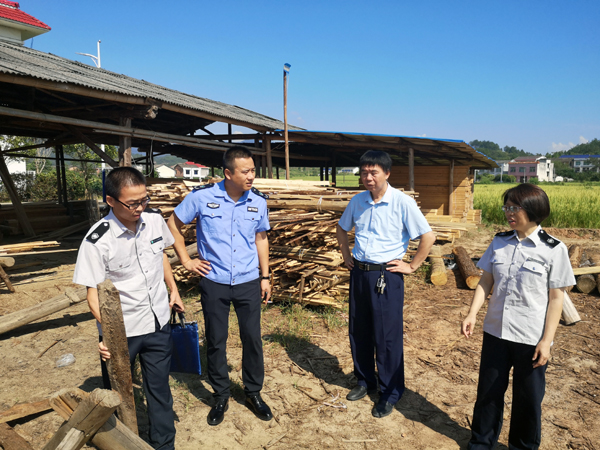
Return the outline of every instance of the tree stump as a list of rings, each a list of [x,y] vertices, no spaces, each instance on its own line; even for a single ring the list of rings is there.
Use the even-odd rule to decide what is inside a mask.
[[[592,275],[587,274],[585,275],[581,275],[577,277],[576,285],[579,291],[585,294],[589,294],[591,292],[595,289],[597,285],[595,277]]]
[[[481,275],[481,271],[477,269],[475,265],[464,248],[460,246],[458,246],[453,249],[453,253],[455,256],[455,260],[464,279],[467,285],[471,289],[475,289],[480,281]]]
[[[446,285],[448,280],[447,273],[443,258],[442,259],[441,248],[438,246],[433,246],[430,251],[429,257],[431,262],[431,268],[430,279],[432,283],[437,286],[441,286]]]
[[[98,292],[101,317],[102,338],[112,357],[106,361],[111,387],[121,395],[123,401],[117,410],[120,417],[124,424],[137,434],[138,432],[132,381],[130,359],[119,293],[109,279],[98,285]]]

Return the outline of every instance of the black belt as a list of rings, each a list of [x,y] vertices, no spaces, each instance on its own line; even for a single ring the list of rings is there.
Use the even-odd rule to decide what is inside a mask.
[[[380,264],[364,263],[359,261],[354,258],[353,259],[354,263],[360,270],[367,271],[380,271],[384,270],[388,267],[392,266],[388,264]]]

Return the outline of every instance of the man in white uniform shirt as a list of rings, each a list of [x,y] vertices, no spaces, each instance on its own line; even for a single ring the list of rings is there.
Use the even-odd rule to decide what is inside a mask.
[[[98,323],[101,335],[100,314],[97,285],[109,278],[119,291],[131,362],[139,355],[145,393],[148,405],[149,429],[149,442],[155,449],[174,450],[175,431],[172,396],[168,382],[172,347],[169,322],[170,306],[179,311],[184,310],[167,257],[163,250],[175,241],[158,210],[145,209],[149,202],[143,174],[130,167],[120,167],[111,171],[106,179],[107,202],[111,207],[110,213],[92,227],[79,250],[73,281],[87,287],[87,298],[90,309]],[[99,351],[103,362],[111,357],[109,350],[103,343],[100,336]],[[102,371],[105,388],[110,388],[106,367],[102,361]]]

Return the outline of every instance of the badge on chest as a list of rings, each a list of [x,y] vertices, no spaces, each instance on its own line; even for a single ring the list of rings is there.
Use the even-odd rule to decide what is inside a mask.
[[[255,207],[248,206],[247,209],[248,212],[258,213],[258,209],[259,208]]]
[[[215,209],[220,208],[221,205],[217,203],[211,202],[212,203],[207,203],[207,206],[212,209]]]

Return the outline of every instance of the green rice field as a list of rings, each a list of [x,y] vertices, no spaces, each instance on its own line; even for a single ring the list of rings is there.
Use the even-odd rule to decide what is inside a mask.
[[[540,185],[550,198],[551,214],[541,225],[548,227],[569,228],[600,228],[600,183],[570,183],[563,185]],[[504,184],[475,184],[474,209],[482,209],[482,219],[484,223],[506,224],[505,216],[501,209],[503,192],[516,184],[502,183]]]

